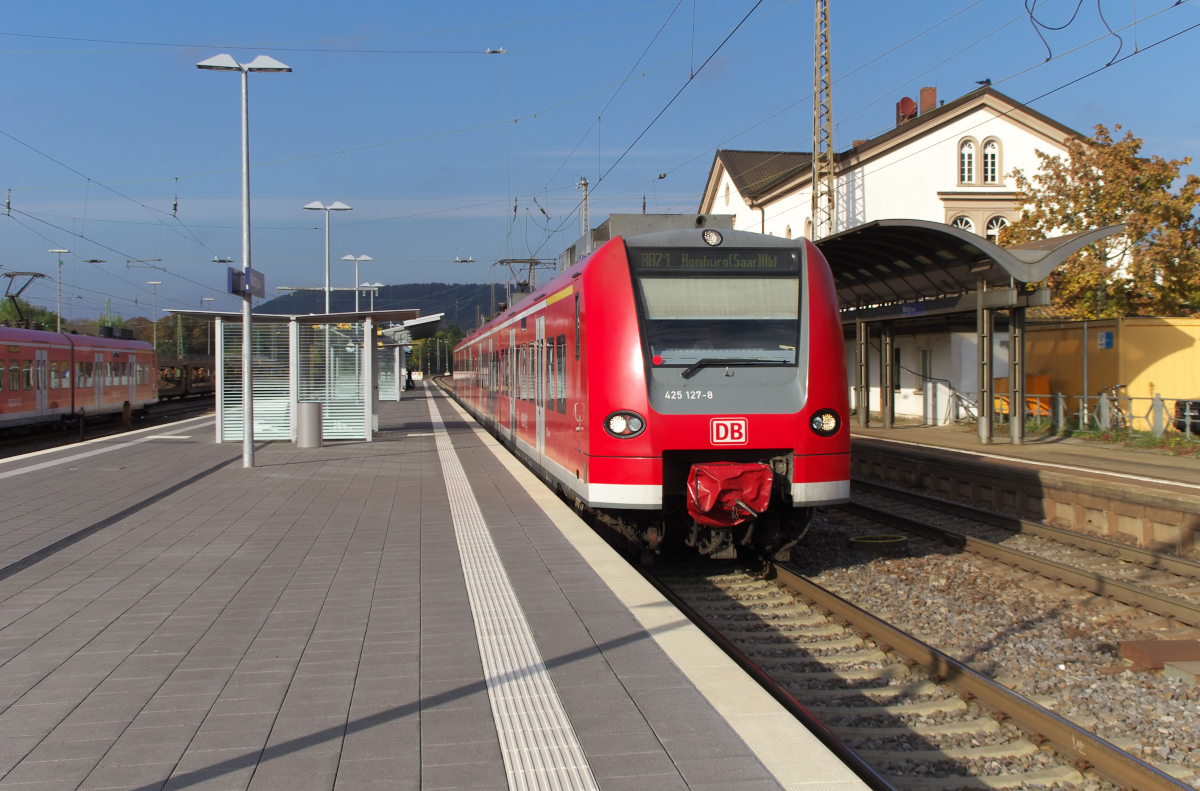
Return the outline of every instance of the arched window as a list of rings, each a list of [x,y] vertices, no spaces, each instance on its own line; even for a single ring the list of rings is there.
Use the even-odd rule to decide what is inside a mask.
[[[968,140],[961,143],[960,148],[960,156],[959,167],[960,171],[959,180],[961,184],[973,184],[975,179],[975,146],[974,142]]]
[[[787,225],[785,230],[785,234],[787,239],[791,239],[792,237],[792,230],[790,225]]]
[[[1009,224],[1007,220],[1001,216],[997,216],[988,220],[986,226],[986,238],[994,243],[998,242],[998,236],[1001,230]]]
[[[985,184],[999,184],[999,146],[997,141],[993,140],[989,140],[984,144],[983,151],[983,175]]]
[[[726,183],[724,193],[724,202],[727,207],[730,201],[730,187],[728,183]]]
[[[970,218],[964,215],[956,216],[951,223],[954,227],[973,232],[975,231],[973,222]]]

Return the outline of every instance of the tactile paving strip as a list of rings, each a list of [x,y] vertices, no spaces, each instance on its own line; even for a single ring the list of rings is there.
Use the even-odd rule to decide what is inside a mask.
[[[590,791],[599,788],[545,665],[472,490],[436,406],[431,388],[426,390],[430,415],[445,483],[493,715],[505,765],[509,787],[517,791],[566,790]]]

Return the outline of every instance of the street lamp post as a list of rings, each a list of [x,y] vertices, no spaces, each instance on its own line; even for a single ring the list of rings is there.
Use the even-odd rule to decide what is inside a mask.
[[[152,318],[153,330],[153,346],[156,352],[157,350],[157,285],[162,284],[162,281],[147,281],[147,284],[153,285],[154,298]]]
[[[378,288],[383,286],[383,284],[378,282],[370,284],[364,282],[362,285],[371,289],[371,293],[370,308],[373,313],[374,309],[374,297],[376,294]]]
[[[211,317],[208,321],[208,347],[207,354],[211,356],[212,352],[212,333],[213,323]],[[212,301],[215,301],[215,298],[201,298],[202,310],[206,307],[204,303]]]
[[[197,67],[204,70],[239,71],[241,76],[242,98],[241,116],[242,170],[242,231],[243,277],[242,368],[243,433],[243,468],[254,468],[253,421],[252,326],[252,295],[249,289],[251,262],[249,160],[248,76],[250,72],[270,73],[291,72],[291,68],[269,57],[260,55],[248,64],[237,63],[229,54],[221,54],[198,63]]]
[[[61,256],[71,251],[64,249],[52,249],[48,251],[58,255],[58,266],[56,282],[57,282],[57,306],[56,310],[57,314],[56,332],[61,333],[61,288],[62,268],[63,264]]]
[[[325,274],[325,314],[331,313],[330,298],[330,211],[345,211],[352,210],[352,207],[338,201],[326,206],[318,201],[313,201],[302,208],[310,210],[323,210],[325,214],[325,252],[324,256]]]
[[[372,257],[365,255],[359,256],[347,255],[342,257],[342,260],[355,262],[355,280],[356,284],[355,293],[355,313],[359,312],[359,295],[360,293],[358,284],[359,268],[359,262],[364,261],[373,261]]]

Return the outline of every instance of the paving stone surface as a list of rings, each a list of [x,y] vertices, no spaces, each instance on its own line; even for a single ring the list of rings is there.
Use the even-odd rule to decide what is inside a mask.
[[[34,791],[133,789],[140,791],[327,791],[331,789],[504,789],[507,785],[425,398],[418,390],[399,403],[383,403],[378,442],[334,442],[319,450],[299,450],[287,443],[262,443],[255,471],[240,468],[240,444],[214,444],[210,419],[155,432],[182,436],[127,445],[128,436],[0,464],[0,474],[112,445],[114,450],[0,479],[0,762],[0,785]],[[778,788],[768,773],[447,403],[440,410],[558,691],[601,788]]]

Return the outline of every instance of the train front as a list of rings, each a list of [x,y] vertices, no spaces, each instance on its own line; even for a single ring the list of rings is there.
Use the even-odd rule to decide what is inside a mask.
[[[808,527],[814,506],[843,502],[849,497],[848,399],[842,335],[833,280],[824,257],[811,243],[729,230],[699,229],[648,234],[624,239],[629,281],[636,307],[638,340],[640,356],[641,371],[629,371],[632,382],[592,383],[592,390],[638,398],[647,408],[644,417],[613,402],[604,408],[605,432],[612,439],[647,437],[641,442],[609,442],[613,451],[627,445],[631,457],[649,451],[661,461],[661,523],[641,533],[652,545],[671,535],[704,556],[732,559],[742,547],[785,561]]]

